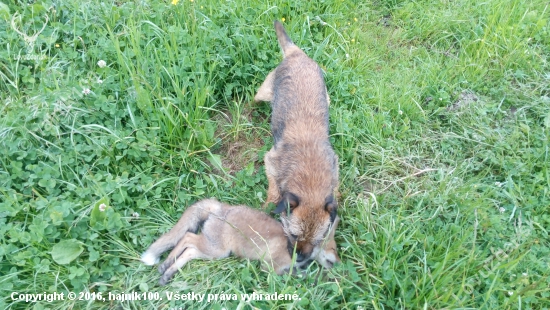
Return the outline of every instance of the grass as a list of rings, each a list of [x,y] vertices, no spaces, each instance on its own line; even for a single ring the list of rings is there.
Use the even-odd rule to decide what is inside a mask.
[[[0,77],[0,273],[1,309],[108,309],[221,308],[374,309],[436,309],[449,308],[510,309],[548,309],[550,305],[550,213],[550,64],[550,6],[543,0],[374,1],[362,2],[332,0],[319,2],[201,1],[156,2],[152,1],[2,1],[0,9]],[[157,270],[140,264],[139,255],[161,234],[169,230],[189,203],[210,196],[225,202],[260,207],[264,200],[267,183],[263,169],[263,155],[271,146],[268,104],[252,104],[252,98],[265,77],[282,59],[272,26],[273,19],[282,19],[295,42],[323,67],[331,100],[331,141],[340,159],[341,194],[339,211],[342,221],[335,236],[343,263],[316,280],[319,266],[312,266],[306,278],[280,276],[260,271],[258,263],[232,258],[213,262],[193,261],[182,269],[171,285],[159,288]],[[13,293],[28,294],[81,292],[91,294],[158,293],[164,300],[120,301],[75,300],[28,302],[12,299]],[[298,294],[301,300],[288,301],[219,300],[252,293]],[[166,300],[166,293],[226,294],[211,302]]]

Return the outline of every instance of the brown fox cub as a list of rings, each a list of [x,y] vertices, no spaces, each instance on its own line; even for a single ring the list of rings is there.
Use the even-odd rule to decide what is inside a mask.
[[[232,206],[221,203],[214,199],[206,199],[193,204],[187,209],[174,227],[152,244],[142,256],[141,261],[147,265],[153,265],[158,262],[161,254],[171,248],[173,249],[164,262],[160,265],[158,269],[162,276],[159,282],[163,285],[170,281],[174,274],[188,262],[193,259],[218,259],[227,257],[231,254],[245,258],[263,260],[264,267],[273,268],[278,275],[290,271],[292,264],[292,248],[289,249],[289,244],[282,227],[280,223],[263,212],[244,206]],[[337,254],[334,238],[334,232],[339,219],[337,219],[325,237],[325,242],[319,245],[312,257],[325,267],[330,268],[340,260]],[[306,266],[310,260],[294,264],[298,268]]]
[[[321,68],[292,42],[282,25],[276,20],[275,27],[278,40],[284,54],[284,58],[277,68],[268,75],[255,96],[255,101],[270,101],[272,109],[271,128],[274,139],[274,145],[264,158],[265,166],[268,182],[267,203],[271,202],[277,205],[275,212],[283,214],[281,218],[285,232],[292,246],[296,245],[298,261],[307,260],[324,237],[329,228],[336,218],[337,206],[335,196],[338,185],[338,159],[329,142],[329,99]]]

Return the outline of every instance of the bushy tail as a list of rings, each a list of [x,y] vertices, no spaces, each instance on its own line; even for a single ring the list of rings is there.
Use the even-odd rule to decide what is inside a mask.
[[[183,237],[188,232],[196,233],[200,227],[208,218],[212,214],[218,216],[222,208],[221,203],[214,199],[204,199],[188,207],[174,227],[167,233],[162,236],[148,248],[146,252],[142,254],[141,259],[142,262],[147,265],[153,265],[158,263],[160,255],[166,251],[174,247]]]
[[[276,32],[279,44],[281,47],[285,56],[287,56],[289,52],[289,48],[295,45],[286,32],[282,24],[277,20],[274,23],[274,25]]]

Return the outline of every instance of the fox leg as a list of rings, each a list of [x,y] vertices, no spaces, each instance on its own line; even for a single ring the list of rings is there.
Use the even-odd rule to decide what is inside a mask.
[[[275,153],[273,148],[268,152],[264,155],[265,170],[268,181],[268,185],[267,198],[264,207],[268,207],[266,206],[270,203],[278,204],[281,199],[279,189],[276,180],[276,169],[272,162],[272,159]]]
[[[146,252],[142,254],[141,259],[142,262],[147,265],[153,265],[157,263],[161,254],[172,248],[181,241],[187,232],[197,232],[199,229],[200,223],[204,222],[209,216],[211,214],[217,214],[220,210],[222,208],[221,203],[214,199],[203,199],[188,207],[176,224],[169,232],[163,235],[148,248]],[[182,249],[179,254],[184,251]]]
[[[223,258],[229,256],[230,252],[222,248],[216,248],[203,234],[199,235],[189,232],[188,231],[172,251],[167,258],[159,267],[159,271],[162,275],[159,284],[164,285],[170,281],[174,274],[188,262],[194,259],[212,259]]]
[[[265,101],[265,102],[269,102],[273,101],[273,87],[275,76],[275,70],[274,70],[269,73],[264,81],[260,87],[257,93],[254,98],[255,103],[256,102]]]

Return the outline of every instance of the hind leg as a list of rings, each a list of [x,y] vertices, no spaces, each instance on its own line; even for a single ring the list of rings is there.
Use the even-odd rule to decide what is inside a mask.
[[[178,244],[188,232],[195,232],[199,229],[199,225],[212,212],[217,213],[221,207],[221,205],[216,199],[204,199],[188,207],[176,224],[171,230],[163,235],[156,241],[142,254],[141,261],[147,265],[153,265],[159,262],[160,255]],[[184,250],[182,249],[180,253]]]
[[[189,232],[187,232],[185,236],[180,241],[176,247],[172,251],[164,262],[159,267],[159,271],[162,275],[159,284],[164,285],[170,281],[174,274],[188,262],[194,259],[213,259],[227,257],[230,253],[223,248],[219,248],[215,245],[211,244],[209,240],[203,235],[199,235]]]
[[[195,248],[191,247],[185,250],[174,262],[162,275],[159,281],[159,285],[164,285],[168,283],[172,278],[175,273],[189,261],[193,259],[202,258],[209,258]]]
[[[163,274],[169,267],[173,265],[182,254],[188,247],[192,247],[194,242],[200,242],[201,237],[188,231],[184,236],[177,244],[172,250],[163,263],[159,265],[158,269],[159,273]]]
[[[273,99],[273,85],[275,74],[275,70],[274,70],[269,73],[264,81],[260,87],[257,93],[254,98],[254,101],[257,102],[263,101],[267,102],[271,102]]]

